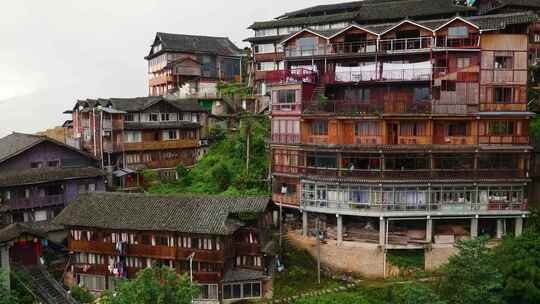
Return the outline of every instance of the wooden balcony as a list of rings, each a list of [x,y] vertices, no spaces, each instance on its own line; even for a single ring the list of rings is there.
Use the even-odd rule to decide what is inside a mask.
[[[79,252],[87,252],[103,254],[110,255],[114,254],[115,251],[113,243],[109,243],[93,241],[75,240],[70,238],[68,241],[68,247],[70,251]]]
[[[509,136],[479,136],[479,144],[520,144],[524,145],[529,144],[529,137],[527,136],[515,136],[511,135]]]
[[[349,83],[368,82],[393,82],[398,81],[402,82],[406,81],[417,82],[426,82],[431,81],[434,70],[433,68],[412,68],[410,69],[392,69],[378,70],[350,71],[337,71],[339,72],[332,71],[328,72],[323,75],[323,79],[324,83],[329,84]]]
[[[464,49],[471,48],[480,48],[479,42],[480,40],[480,34],[471,34],[466,37],[460,38],[449,38],[446,36],[437,36],[435,44],[437,48],[466,48]]]
[[[274,84],[281,83],[303,83],[301,82],[310,83],[316,83],[317,81],[318,73],[314,71],[302,68],[294,68],[296,69],[291,69],[270,71],[266,72],[265,79],[268,83]]]
[[[7,205],[8,211],[20,210],[25,209],[34,209],[56,206],[60,206],[65,204],[66,202],[65,198],[63,194],[59,195],[52,195],[41,197],[37,196],[28,198],[13,198],[6,201],[4,205]]]
[[[431,136],[399,136],[397,144],[402,145],[424,145],[431,144]]]
[[[302,104],[300,103],[272,103],[271,108],[272,114],[300,114],[302,108]]]
[[[245,256],[260,256],[261,254],[261,248],[260,244],[250,244],[237,242],[233,244],[236,252],[236,255]]]
[[[527,111],[527,104],[525,103],[509,103],[504,104],[480,104],[480,111],[483,112],[523,112]]]
[[[149,80],[149,85],[152,86],[164,85],[170,83],[175,83],[176,81],[175,76],[171,75],[162,75],[164,76],[160,76],[150,79]]]
[[[367,101],[353,100],[331,100],[323,102],[311,101],[304,102],[304,108],[303,112],[309,114],[329,113],[336,114],[353,114],[357,115],[366,114],[403,114],[407,113],[411,114],[424,113],[431,113],[431,101],[421,101],[405,100],[394,98],[383,100],[371,100]]]
[[[133,245],[128,245],[127,256],[148,257],[152,258],[167,259],[176,259],[176,247],[159,246],[141,245]]]
[[[297,194],[287,195],[285,195],[277,193],[273,193],[272,196],[272,201],[282,204],[290,205],[295,206],[299,206],[299,199]]]
[[[199,139],[185,139],[183,140],[157,141],[147,141],[135,143],[124,143],[124,151],[138,151],[159,150],[175,149],[192,148],[197,148],[199,145]]]
[[[189,159],[185,158],[170,159],[156,160],[143,163],[150,169],[175,168],[178,164],[182,164],[184,166],[190,166],[194,165],[196,161],[196,157],[194,157]]]
[[[439,137],[435,136],[433,140],[434,145],[435,144],[442,145],[472,145],[476,144],[476,138],[473,136],[449,136]]]
[[[325,145],[330,144],[330,140],[329,136],[323,136],[309,135],[307,138],[307,144],[321,145]]]
[[[403,53],[414,52],[427,51],[432,47],[433,43],[433,37],[415,37],[417,38],[393,39],[384,39],[379,41],[379,50],[384,53]]]
[[[218,250],[220,251],[214,250],[211,251],[207,250],[195,250],[195,255],[194,260],[203,262],[222,263],[225,261],[225,254],[224,250]],[[181,260],[186,260],[192,254],[194,250],[192,249],[178,248],[176,252],[176,259]]]
[[[277,134],[272,134],[272,143],[279,144],[295,144],[300,143],[300,134],[288,133],[281,133]]]

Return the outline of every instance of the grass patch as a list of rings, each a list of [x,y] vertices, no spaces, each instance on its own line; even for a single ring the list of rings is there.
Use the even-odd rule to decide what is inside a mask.
[[[288,297],[312,291],[339,287],[343,285],[341,282],[333,279],[321,274],[321,285],[317,281],[317,265],[316,261],[306,250],[302,250],[290,245],[288,242],[284,241],[283,245],[285,272],[274,274],[274,297],[277,299]]]

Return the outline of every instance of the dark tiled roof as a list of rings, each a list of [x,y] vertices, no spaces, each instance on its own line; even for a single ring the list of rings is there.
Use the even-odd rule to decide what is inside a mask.
[[[280,41],[288,37],[290,35],[277,35],[273,36],[268,36],[254,37],[250,37],[243,40],[243,41],[257,43],[267,43],[265,42],[271,43],[276,41]]]
[[[21,153],[43,142],[49,142],[81,154],[89,158],[95,159],[91,155],[58,141],[48,137],[39,135],[35,135],[19,133],[13,133],[5,137],[0,138],[0,163]]]
[[[7,159],[24,151],[44,141],[44,137],[40,136],[18,133],[13,133],[5,137],[0,138],[0,163]]]
[[[360,8],[365,1],[354,1],[352,2],[348,2],[335,4],[323,5],[319,5],[286,13],[283,15],[278,17],[278,19],[296,17],[317,14],[333,12],[341,12],[350,10],[354,10]],[[384,1],[380,0],[378,1]]]
[[[164,101],[175,107],[180,111],[199,112],[206,112],[207,110],[198,104],[197,99],[172,99],[161,96],[151,96],[147,97],[119,98],[95,99],[78,100],[76,105],[92,108],[100,104],[103,107],[111,107],[116,110],[127,112],[140,112],[160,102]]]
[[[298,17],[260,22],[256,22],[249,27],[252,29],[260,29],[284,26],[306,26],[332,22],[355,21],[362,24],[371,23],[378,21],[391,20],[400,20],[406,18],[412,18],[423,19],[440,15],[444,15],[451,16],[459,13],[466,14],[475,10],[474,8],[454,5],[454,0],[395,0],[393,1],[368,1],[351,5],[346,3],[344,12],[308,17]],[[359,7],[351,13],[349,7],[355,5]],[[300,14],[292,14],[296,16]]]
[[[226,37],[214,37],[166,33],[158,32],[155,39],[155,43],[160,41],[162,45],[162,50],[156,53],[151,53],[145,58],[149,59],[167,51],[172,52],[199,53],[215,54],[225,56],[241,56],[242,51]]]
[[[94,177],[105,176],[105,172],[103,170],[93,167],[86,167],[82,168],[48,168],[32,169],[21,171],[12,171],[0,174],[0,187],[8,187],[21,185],[36,184],[58,181],[73,179],[93,178]]]
[[[163,121],[158,123],[154,122],[145,123],[131,122],[125,122],[124,127],[125,130],[148,130],[169,129],[197,129],[201,127],[201,125],[197,123],[186,121],[177,121],[163,122]]]
[[[489,11],[495,11],[501,8],[511,6],[523,8],[536,9],[540,9],[540,1],[536,0],[499,0],[500,5],[499,5]]]
[[[234,282],[253,281],[260,280],[264,278],[266,278],[265,277],[262,271],[258,271],[254,270],[237,268],[233,268],[233,269],[228,270],[225,274],[222,281],[223,283],[228,282]]]
[[[39,237],[44,237],[45,233],[41,230],[37,229],[26,223],[14,223],[16,224],[11,224],[7,226],[0,230],[0,242],[4,243],[15,239],[23,234],[28,234]]]
[[[90,227],[104,229],[150,231],[165,231],[219,235],[228,235],[235,231],[229,229],[229,214],[243,212],[264,212],[270,199],[265,197],[241,198],[202,196],[158,196],[154,195],[95,192],[81,195],[64,209],[55,219],[54,223],[67,226]]]

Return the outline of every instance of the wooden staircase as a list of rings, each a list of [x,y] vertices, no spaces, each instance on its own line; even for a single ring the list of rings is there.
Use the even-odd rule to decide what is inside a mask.
[[[22,281],[25,286],[43,303],[50,304],[79,304],[63,287],[62,285],[53,278],[47,270],[39,266],[31,266],[14,265],[13,267],[20,275],[16,274],[17,279]]]

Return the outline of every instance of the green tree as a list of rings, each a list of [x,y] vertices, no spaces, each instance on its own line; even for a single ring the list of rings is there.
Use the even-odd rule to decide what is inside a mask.
[[[494,304],[495,303],[504,303],[502,299],[503,276],[496,266],[494,253],[487,246],[487,238],[483,237],[479,237],[469,241],[465,241],[457,243],[458,254],[449,258],[449,262],[441,268],[442,277],[439,283],[439,292],[443,299],[453,304],[484,303]]]
[[[540,234],[532,230],[527,230],[523,235],[517,238],[506,238],[500,246],[495,249],[495,255],[497,260],[497,264],[501,271],[504,277],[503,290],[504,296],[508,303],[540,303]]]
[[[94,295],[88,291],[76,285],[71,288],[71,296],[75,299],[80,303],[93,303],[96,299]]]
[[[369,304],[369,301],[364,298],[360,293],[356,292],[345,292],[341,293],[337,293],[329,294],[311,298],[300,299],[292,302],[294,304]]]
[[[33,299],[33,297],[23,297],[20,298],[16,295],[21,291],[19,288],[19,284],[12,284],[12,290],[8,289],[6,286],[7,281],[11,279],[8,273],[2,270],[0,273],[0,304],[21,304],[32,303],[27,300]],[[28,293],[27,290],[23,292]],[[18,301],[22,299],[24,301]],[[14,289],[17,288],[17,290]]]
[[[104,292],[101,303],[106,304],[191,304],[192,298],[198,296],[199,290],[196,286],[192,286],[187,276],[179,276],[173,269],[166,267],[159,267],[155,268],[147,268],[139,272],[134,280],[121,282],[115,291]]]
[[[446,302],[440,299],[439,295],[434,292],[435,291],[423,284],[415,283],[405,284],[402,288],[397,288],[395,294],[395,303],[398,304],[445,304]]]
[[[221,163],[211,169],[211,175],[212,177],[215,181],[217,188],[218,186],[217,191],[220,192],[226,190],[230,184],[232,175],[229,169],[225,164]]]

